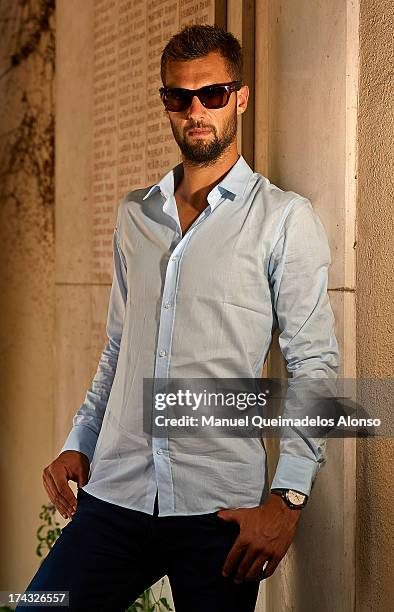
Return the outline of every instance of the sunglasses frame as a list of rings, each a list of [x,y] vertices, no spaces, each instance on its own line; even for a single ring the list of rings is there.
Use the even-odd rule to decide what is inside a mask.
[[[232,92],[237,91],[241,88],[242,84],[242,80],[225,83],[216,83],[209,85],[207,85],[195,90],[173,87],[175,88],[161,87],[159,90],[160,96],[165,107],[169,112],[183,112],[189,108],[192,102],[193,97],[197,96],[203,106],[211,110],[216,110],[225,107],[228,103]],[[217,107],[213,107],[211,108],[204,103],[201,99],[199,93],[202,91],[213,87],[224,87],[228,95],[227,100],[224,105]],[[184,92],[186,92],[190,99],[189,103],[186,107],[179,110],[175,111],[168,109],[165,101],[165,97],[168,92],[173,90]]]

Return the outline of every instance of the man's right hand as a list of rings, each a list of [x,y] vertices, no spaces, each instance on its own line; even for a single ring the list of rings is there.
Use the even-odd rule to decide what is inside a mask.
[[[90,469],[90,461],[86,455],[78,451],[69,450],[63,452],[49,465],[43,471],[43,483],[50,499],[62,516],[67,519],[72,517],[76,510],[77,506],[77,499],[67,481],[71,480],[78,483],[78,487],[82,487],[87,483]]]

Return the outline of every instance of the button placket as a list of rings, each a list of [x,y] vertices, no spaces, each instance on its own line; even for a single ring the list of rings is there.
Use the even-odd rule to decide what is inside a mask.
[[[182,256],[193,234],[198,226],[210,213],[210,209],[207,207],[184,236],[178,241],[170,257],[166,270],[159,324],[157,350],[157,357],[155,367],[155,378],[167,378],[169,367],[173,325],[174,325],[176,292],[179,274],[179,268]],[[168,437],[156,438],[152,436],[152,448],[156,477],[157,486],[161,494],[162,506],[164,511],[174,512],[174,499]]]

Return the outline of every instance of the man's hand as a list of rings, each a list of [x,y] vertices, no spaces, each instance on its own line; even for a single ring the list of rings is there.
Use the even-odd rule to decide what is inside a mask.
[[[234,582],[239,583],[243,581],[262,580],[272,575],[281,560],[284,556],[294,537],[296,529],[302,510],[289,508],[281,497],[271,493],[264,505],[251,508],[229,509],[220,510],[216,515],[225,520],[238,522],[240,528],[240,532],[236,541],[228,554],[222,571],[223,575],[227,577],[235,571]],[[268,563],[263,571],[263,566],[267,560]]]
[[[84,454],[78,451],[69,450],[63,452],[48,466],[43,471],[43,484],[52,502],[64,518],[71,518],[75,512],[77,507],[77,501],[71,488],[68,484],[69,479],[76,482],[80,488],[87,483],[89,474],[90,464],[88,457]]]

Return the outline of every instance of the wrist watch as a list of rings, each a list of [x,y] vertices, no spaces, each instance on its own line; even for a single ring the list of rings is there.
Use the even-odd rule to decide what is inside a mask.
[[[305,507],[308,499],[307,495],[301,492],[291,489],[280,489],[274,488],[269,492],[279,495],[291,509],[299,509]]]

